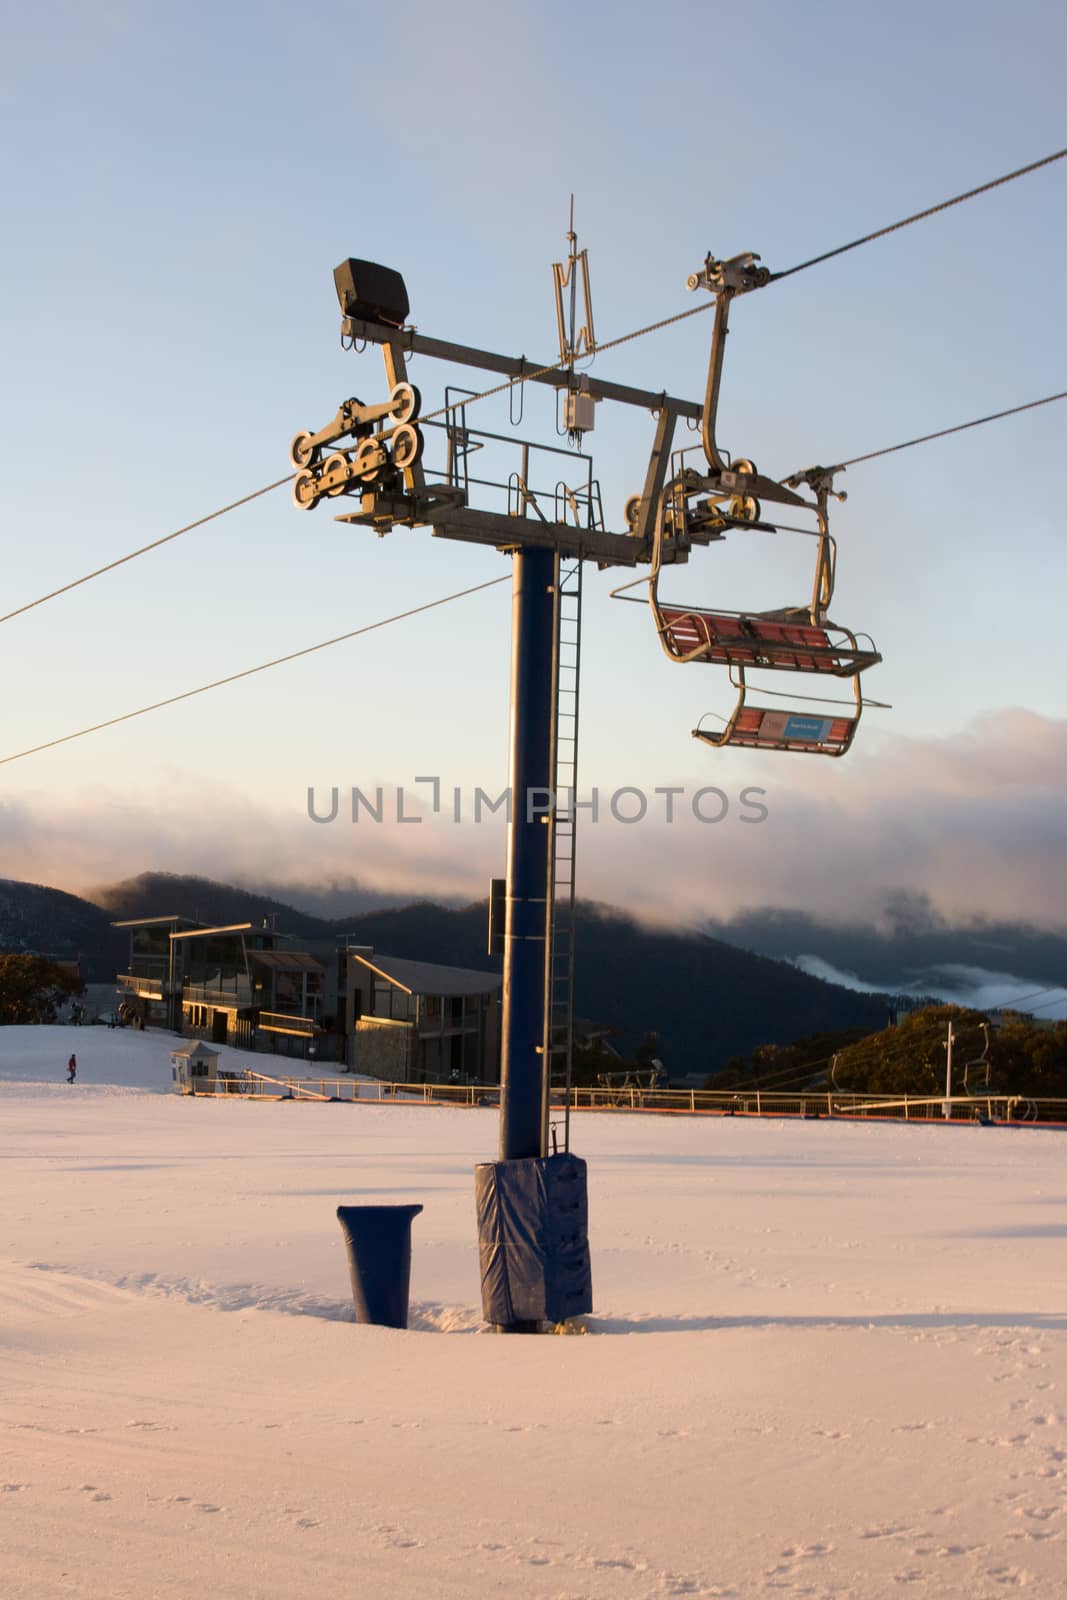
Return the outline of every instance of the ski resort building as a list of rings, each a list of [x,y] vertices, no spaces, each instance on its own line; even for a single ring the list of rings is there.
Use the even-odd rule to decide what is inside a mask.
[[[117,921],[131,936],[127,970],[116,977],[125,1016],[195,1038],[368,1074],[396,1082],[499,1082],[501,978],[495,974],[395,958],[347,941],[307,941],[303,950],[274,926],[250,922],[208,927],[175,915]]]
[[[499,1082],[501,978],[495,974],[380,955],[367,946],[345,948],[345,1013],[353,1019],[354,1066],[361,1072],[396,1082]]]

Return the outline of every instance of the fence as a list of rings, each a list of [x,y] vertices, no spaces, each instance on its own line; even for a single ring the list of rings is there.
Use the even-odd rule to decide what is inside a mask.
[[[859,1095],[829,1091],[794,1092],[712,1091],[689,1089],[645,1089],[630,1087],[572,1087],[570,1098],[572,1111],[602,1111],[755,1117],[826,1118],[883,1118],[912,1122],[1067,1123],[1067,1098],[1030,1098],[1016,1095],[990,1094],[941,1097]],[[500,1086],[439,1083],[395,1083],[348,1076],[331,1078],[275,1077],[247,1070],[217,1076],[214,1090],[194,1088],[190,1092],[270,1100],[280,1099],[331,1102],[433,1104],[472,1107],[499,1106]],[[563,1106],[564,1094],[553,1092],[553,1105]]]

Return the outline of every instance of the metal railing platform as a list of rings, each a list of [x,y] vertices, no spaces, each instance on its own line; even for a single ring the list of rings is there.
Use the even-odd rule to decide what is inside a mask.
[[[635,1085],[623,1087],[573,1087],[569,1096],[571,1112],[636,1113],[796,1119],[876,1119],[928,1124],[1067,1125],[1067,1098],[987,1094],[951,1097],[861,1095],[822,1090],[790,1093],[754,1091],[711,1091],[691,1089],[643,1089]],[[493,1084],[409,1083],[383,1081],[349,1074],[331,1077],[277,1077],[250,1070],[228,1074],[217,1089],[195,1087],[184,1092],[270,1100],[287,1099],[334,1103],[436,1105],[472,1108],[499,1106],[500,1086]],[[553,1092],[553,1107],[564,1108],[564,1094]]]

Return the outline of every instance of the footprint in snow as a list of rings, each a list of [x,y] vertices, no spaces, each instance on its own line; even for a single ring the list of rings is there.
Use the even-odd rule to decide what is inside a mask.
[[[1029,1583],[1032,1575],[1027,1569],[1011,1566],[1000,1566],[988,1569],[985,1575],[1000,1585],[1007,1587],[1023,1587]]]

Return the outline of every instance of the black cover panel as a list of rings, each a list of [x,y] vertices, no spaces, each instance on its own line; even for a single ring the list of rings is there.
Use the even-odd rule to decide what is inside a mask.
[[[342,315],[356,319],[378,322],[398,328],[406,321],[410,308],[404,280],[399,272],[372,262],[349,258],[334,269],[334,280]]]
[[[480,1164],[475,1170],[482,1287],[483,1314],[487,1322],[498,1325],[539,1322],[557,1323],[592,1311],[591,1273],[588,1240],[587,1164],[570,1153],[547,1157]]]

